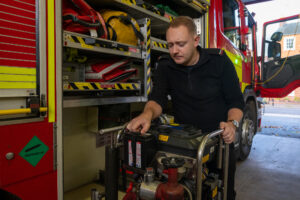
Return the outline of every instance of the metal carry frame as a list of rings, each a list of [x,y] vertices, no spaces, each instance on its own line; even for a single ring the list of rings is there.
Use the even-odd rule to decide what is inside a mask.
[[[197,155],[197,182],[196,187],[197,189],[196,194],[196,198],[197,200],[201,200],[202,198],[201,194],[202,192],[202,162],[204,151],[206,144],[210,138],[216,137],[220,135],[223,131],[222,129],[219,129],[208,134],[202,139],[199,145]],[[229,162],[228,164],[229,154],[229,144],[225,144],[224,166],[223,173],[224,173],[223,194],[223,200],[227,200],[227,188],[228,174],[228,170]],[[117,135],[116,143],[119,140],[122,130],[124,130],[127,124],[127,122],[125,125],[109,128],[99,130],[98,134],[105,134],[115,132],[119,133]],[[216,166],[220,169],[222,168],[223,148],[223,140],[220,136],[219,141],[218,162],[218,166]],[[112,148],[114,145],[112,141],[111,146]]]
[[[202,160],[206,144],[209,139],[220,135],[223,131],[222,129],[219,129],[208,134],[202,139],[199,145],[197,155],[197,182],[196,187],[197,189],[196,194],[196,198],[197,200],[201,200],[202,198]],[[223,196],[223,200],[227,200],[227,185],[228,175],[228,171],[229,145],[225,143],[224,170],[224,179]],[[221,170],[222,164],[222,159],[223,141],[221,137],[220,136],[219,142],[218,161],[218,168],[220,168]]]

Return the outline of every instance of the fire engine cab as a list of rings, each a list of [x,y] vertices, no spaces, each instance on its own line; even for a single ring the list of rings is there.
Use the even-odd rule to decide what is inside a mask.
[[[235,66],[246,105],[235,143],[236,150],[241,160],[246,159],[250,152],[254,135],[260,126],[261,116],[261,103],[257,97],[284,97],[300,85],[300,64],[299,53],[286,53],[293,50],[292,46],[285,47],[282,41],[289,41],[292,34],[299,33],[299,15],[265,24],[262,52],[261,57],[257,56],[256,22],[241,0],[170,0],[166,1],[152,0],[54,0],[37,1],[33,0],[1,0],[0,5],[0,199],[49,200],[88,199],[93,188],[103,191],[113,174],[107,175],[107,159],[112,158],[118,161],[119,152],[110,152],[107,147],[112,145],[117,139],[114,133],[105,134],[98,130],[122,125],[141,112],[151,90],[152,83],[151,78],[156,62],[161,55],[168,54],[165,31],[170,21],[180,15],[187,15],[194,18],[201,38],[200,45],[207,48],[218,48],[224,50]],[[284,25],[294,24],[289,30]],[[106,184],[102,184],[105,176]]]

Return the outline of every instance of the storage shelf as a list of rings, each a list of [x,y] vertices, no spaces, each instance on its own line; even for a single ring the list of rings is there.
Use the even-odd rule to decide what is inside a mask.
[[[104,83],[74,82],[64,83],[63,88],[64,95],[63,106],[68,107],[95,106],[102,105],[124,103],[143,102],[147,101],[146,88],[145,86],[147,78],[145,74],[145,80],[137,83]],[[127,0],[88,0],[86,1],[96,9],[109,8],[122,10],[128,13],[137,20],[145,19],[146,18],[150,19],[150,46],[152,53],[169,53],[166,41],[156,38],[164,34],[173,16],[167,18],[144,8],[134,4]],[[143,60],[145,58],[145,47],[128,45],[109,40],[98,38],[94,38],[87,35],[65,31],[63,33],[63,43],[64,47],[76,48],[87,52],[99,54],[100,53],[107,55],[129,57]],[[173,2],[179,6],[190,7],[190,10],[194,12],[204,13],[207,3],[203,2],[204,0],[199,1],[195,0],[190,3],[186,0],[173,0]],[[126,87],[121,84],[134,84],[134,86]],[[200,7],[195,5],[199,3]],[[143,70],[147,70],[145,66]]]
[[[63,103],[63,107],[65,108],[76,107],[95,106],[102,105],[116,104],[123,103],[145,102],[147,101],[147,98],[143,96],[132,96],[128,97],[115,97],[89,98],[77,98],[73,97],[69,98],[68,97],[64,97]]]
[[[141,93],[141,83],[110,83],[104,82],[106,83],[94,82],[71,82],[69,83],[64,83],[63,89],[64,93],[69,93],[64,95],[64,107],[77,107],[86,106],[101,105],[121,103],[126,103],[146,101],[143,96],[139,96],[135,95]]]
[[[112,6],[116,8],[124,11],[128,13],[137,20],[137,19],[148,18],[151,20],[151,30],[152,34],[155,34],[164,35],[170,21],[176,17],[169,14],[169,18],[165,16],[162,16],[144,8],[134,4],[127,0],[100,0],[102,1],[96,0],[87,0],[87,2],[100,8],[102,8],[108,6],[108,7]],[[191,8],[191,9],[195,11],[203,14],[208,10],[205,8],[211,4],[206,0],[192,0],[190,3],[189,0],[173,0],[173,2],[183,7],[187,6]]]
[[[165,30],[166,30],[171,19],[168,18],[157,14],[148,10],[145,9],[139,6],[132,4],[124,3],[127,1],[119,0],[100,0],[102,1],[94,0],[88,0],[88,2],[92,4],[90,5],[95,5],[100,7],[106,6],[104,5],[114,6],[121,10],[122,10],[128,13],[137,20],[138,19],[146,18],[150,18],[151,22],[151,32],[157,34],[165,34]]]
[[[120,43],[114,41],[97,38],[93,38],[87,35],[80,34],[72,32],[66,31],[64,31],[63,36],[63,44],[65,47],[69,47],[79,49],[96,52],[108,54],[137,58],[142,58],[141,49],[136,46],[133,46]]]
[[[189,1],[187,0],[173,0],[173,1],[178,3],[179,4],[183,6],[188,6],[196,11],[201,13],[205,13],[206,12],[206,5],[210,5],[209,4],[206,0],[202,0],[200,1],[204,3],[201,3],[197,0],[193,0],[193,1],[189,3]],[[201,5],[204,7],[202,8]],[[197,5],[199,5],[200,3],[200,6]],[[203,8],[205,8],[204,10]]]
[[[129,83],[109,82],[69,82],[63,84],[63,89],[65,93],[66,91],[73,92],[88,92],[99,91],[103,92],[110,91],[140,91],[141,87],[141,84],[139,83]]]
[[[150,37],[151,45],[151,50],[162,52],[169,53],[168,46],[167,47],[167,42],[154,37]]]

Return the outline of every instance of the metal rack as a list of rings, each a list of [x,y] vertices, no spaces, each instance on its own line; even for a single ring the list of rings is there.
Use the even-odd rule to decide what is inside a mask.
[[[205,13],[207,10],[207,6],[211,5],[210,4],[208,1],[204,0],[173,0],[173,1],[178,3],[179,4],[183,6],[188,6],[196,11],[201,13]]]
[[[126,103],[143,102],[147,101],[147,98],[143,96],[130,96],[128,97],[116,97],[98,98],[71,98],[65,97],[63,102],[63,106],[64,108],[79,107],[91,106],[106,105],[111,104]]]
[[[150,37],[151,45],[151,50],[162,52],[167,53],[169,53],[168,46],[167,47],[167,42],[154,37]]]
[[[130,14],[132,16],[137,19],[145,18],[149,18],[151,21],[151,32],[157,34],[164,34],[166,29],[167,28],[169,23],[169,22],[175,17],[170,15],[170,18],[164,17],[143,8],[128,0],[104,0],[100,1],[94,0],[87,0],[94,5],[99,6],[107,6],[105,5],[113,6],[121,10],[123,10]]]
[[[139,91],[141,88],[141,84],[139,83],[121,83],[101,82],[68,82],[70,83],[65,83],[63,86],[64,91],[78,91],[82,92],[87,91],[113,91],[111,90],[120,91],[129,90],[134,91],[132,90]]]
[[[88,3],[98,8],[111,7],[122,10],[128,13],[142,24],[141,31],[145,37],[145,44],[142,46],[134,46],[109,40],[98,38],[94,38],[87,35],[65,31],[63,33],[63,46],[66,47],[78,49],[88,53],[99,53],[110,56],[121,56],[136,59],[143,61],[144,77],[141,81],[132,83],[86,82],[64,82],[63,87],[63,91],[67,94],[64,98],[64,107],[70,107],[87,106],[108,104],[123,103],[140,102],[147,101],[147,97],[151,90],[151,74],[150,70],[151,62],[150,58],[151,51],[161,53],[169,53],[166,41],[153,37],[153,35],[164,35],[169,23],[174,17],[170,15],[169,18],[158,14],[137,5],[135,1],[123,0],[87,0]],[[172,0],[177,4],[183,6],[188,6],[195,11],[200,13],[204,13],[209,4],[206,0],[197,1],[199,0]],[[119,92],[125,92],[121,96],[117,95],[109,96],[104,95],[114,91]],[[89,92],[96,93],[93,98],[83,96]],[[132,92],[131,94],[126,96],[127,92]],[[98,94],[105,94],[103,95],[96,95]]]
[[[110,54],[122,56],[137,58],[142,59],[141,48],[138,47],[116,42],[114,41],[98,38],[93,38],[87,35],[66,31],[64,31],[63,34],[63,43],[64,47],[69,47],[89,51],[107,54]]]
[[[83,82],[78,82],[68,81],[63,83],[64,100],[62,105],[65,107],[75,107],[99,105],[123,103],[141,102],[147,100],[146,95],[142,94],[143,89],[141,81],[131,82]],[[98,53],[117,56],[121,56],[141,60],[141,61],[145,59],[145,55],[143,55],[142,47],[129,45],[99,38],[93,38],[87,35],[67,31],[63,31],[63,43],[64,47],[74,48],[86,51],[88,53]],[[143,83],[146,83],[146,78],[144,78]],[[112,96],[111,93],[118,94]],[[146,71],[145,66],[143,71]]]

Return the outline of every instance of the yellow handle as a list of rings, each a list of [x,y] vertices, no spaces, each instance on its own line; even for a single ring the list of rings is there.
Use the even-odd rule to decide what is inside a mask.
[[[31,108],[25,108],[23,109],[16,109],[4,110],[0,110],[0,116],[3,115],[7,115],[20,114],[24,114],[31,113]],[[46,107],[40,107],[39,110],[41,112],[47,112],[48,108]]]

